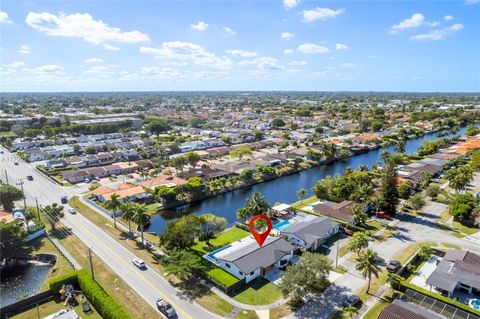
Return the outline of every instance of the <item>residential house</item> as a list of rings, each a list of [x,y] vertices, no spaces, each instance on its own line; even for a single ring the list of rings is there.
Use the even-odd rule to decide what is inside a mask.
[[[258,277],[267,275],[271,270],[286,267],[294,253],[295,247],[283,238],[268,236],[261,248],[252,236],[248,236],[225,247],[215,253],[206,254],[206,258],[237,278],[243,280],[247,283]]]
[[[323,201],[314,207],[314,212],[330,217],[355,225],[356,223],[353,215],[351,211],[352,207],[357,203],[353,201],[344,200],[343,202],[337,203],[329,201]]]
[[[62,172],[63,178],[65,180],[72,184],[82,182],[84,182],[86,178],[89,178],[89,174],[86,170],[82,169],[78,170],[71,170]]]
[[[69,164],[66,160],[62,159],[58,159],[60,160],[51,160],[47,161],[46,166],[46,168],[50,169],[54,169],[63,168],[67,167]]]
[[[197,168],[193,168],[186,172],[182,172],[177,176],[182,177],[182,178],[187,180],[194,177],[199,177],[204,181],[209,181],[217,179],[224,177],[225,178],[229,178],[235,175],[234,173],[229,172],[219,169],[213,168],[206,166],[205,167]]]
[[[187,183],[187,180],[174,176],[161,175],[156,177],[139,183],[141,186],[152,189],[158,186],[162,186],[173,187],[185,184]]]
[[[145,190],[142,186],[137,186],[130,184],[119,184],[116,189],[105,187],[95,192],[95,195],[99,201],[104,202],[109,201],[114,194],[118,195],[118,199],[121,203],[128,201],[140,201],[144,200],[150,196]]]
[[[316,217],[305,221],[299,221],[279,231],[281,235],[286,237],[292,244],[299,246],[304,249],[313,251],[317,249],[330,237],[339,232],[340,228],[340,224],[327,217]]]
[[[394,302],[390,304],[381,311],[377,318],[378,319],[447,319],[447,317],[435,313],[415,303],[411,302],[404,301],[397,298]],[[479,319],[477,318],[471,318],[474,319]]]
[[[427,279],[426,283],[448,297],[452,297],[455,292],[460,292],[480,296],[480,256],[471,252],[462,250],[449,250],[438,264],[436,268]]]

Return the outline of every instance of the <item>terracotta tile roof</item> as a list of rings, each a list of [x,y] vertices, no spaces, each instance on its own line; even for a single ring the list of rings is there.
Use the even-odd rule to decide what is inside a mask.
[[[117,190],[109,193],[106,193],[102,195],[103,197],[106,201],[110,200],[113,194],[117,194],[120,200],[121,199],[127,197],[131,197],[137,195],[139,195],[145,193],[144,187],[140,186],[133,186],[133,184],[131,188]]]
[[[101,186],[96,189],[92,191],[92,194],[96,196],[97,196],[114,191],[112,188],[105,186]]]
[[[4,221],[7,224],[13,222],[15,219],[12,214],[7,212],[3,210],[0,210],[0,220]]]
[[[351,209],[355,203],[354,201],[344,201],[340,203],[336,203],[328,201],[324,201],[324,202],[317,205],[314,209],[315,212],[344,221],[349,222],[353,222],[354,218],[353,214],[351,213]]]

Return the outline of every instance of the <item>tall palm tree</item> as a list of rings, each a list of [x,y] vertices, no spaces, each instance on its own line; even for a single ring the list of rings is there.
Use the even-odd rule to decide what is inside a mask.
[[[361,205],[356,204],[352,206],[351,211],[355,221],[359,224],[364,224],[366,221],[368,217],[367,213],[365,211],[364,207]]]
[[[301,188],[301,189],[297,191],[297,196],[300,201],[301,199],[301,203],[303,203],[303,200],[307,194],[307,190],[305,188]]]
[[[122,205],[123,214],[122,215],[123,218],[128,221],[129,235],[131,234],[131,221],[135,213],[135,207],[132,202],[130,202],[128,201]]]
[[[391,156],[390,152],[386,151],[388,150],[383,150],[385,151],[382,151],[380,155],[380,159],[386,164],[386,163],[389,159]]]
[[[404,139],[400,139],[396,142],[395,151],[396,152],[401,154],[405,153],[405,147],[406,143]]]
[[[134,214],[132,220],[140,226],[141,235],[142,241],[142,245],[144,245],[144,226],[150,222],[151,216],[148,214],[148,210],[145,204],[140,204],[136,203],[134,209]]]
[[[340,310],[342,310],[342,314],[348,318],[353,318],[353,315],[358,313],[359,309],[354,306],[346,306],[348,307],[344,307]]]
[[[257,192],[255,192],[252,197],[251,201],[250,202],[250,206],[254,213],[255,214],[261,214],[268,215],[271,207],[265,198],[261,193]]]
[[[356,268],[364,277],[368,279],[367,294],[369,291],[371,283],[372,275],[378,278],[378,273],[380,269],[379,265],[381,260],[377,253],[371,249],[367,249],[364,253],[360,254],[356,259],[357,263]]]
[[[119,199],[119,195],[117,193],[113,193],[111,197],[106,203],[107,208],[113,212],[113,215],[112,215],[114,223],[114,227],[116,228],[116,213],[120,208],[122,205],[122,204]]]

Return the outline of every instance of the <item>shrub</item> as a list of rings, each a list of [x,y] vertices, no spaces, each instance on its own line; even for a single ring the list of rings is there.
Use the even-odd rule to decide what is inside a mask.
[[[78,282],[77,281],[77,272],[71,272],[69,273],[64,275],[50,280],[48,282],[50,289],[56,293],[58,293],[64,284],[71,284],[75,286],[77,286]]]
[[[98,283],[94,281],[89,273],[85,270],[79,270],[77,273],[78,283],[80,288],[86,297],[92,304],[101,316],[106,319],[129,319],[130,317],[123,309],[119,302],[103,290],[103,289]]]

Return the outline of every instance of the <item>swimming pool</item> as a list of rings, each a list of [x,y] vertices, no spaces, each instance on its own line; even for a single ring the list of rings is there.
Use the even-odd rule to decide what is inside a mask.
[[[277,230],[282,230],[290,226],[291,224],[288,220],[284,220],[282,221],[277,223],[273,225],[273,228]]]
[[[471,299],[469,302],[469,306],[475,309],[480,310],[480,299]]]

